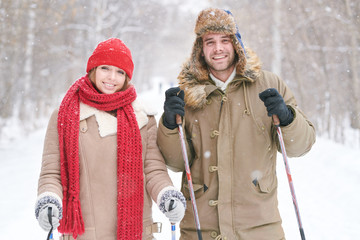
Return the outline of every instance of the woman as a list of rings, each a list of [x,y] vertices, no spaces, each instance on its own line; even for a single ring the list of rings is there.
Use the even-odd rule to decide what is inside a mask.
[[[51,228],[48,218],[49,207],[52,208],[52,225],[62,233],[61,239],[96,239],[103,240],[126,239],[153,239],[152,232],[157,232],[151,217],[152,199],[156,201],[161,211],[173,222],[179,222],[184,214],[185,200],[182,194],[173,187],[161,154],[156,145],[156,136],[157,126],[153,113],[138,102],[134,86],[130,82],[134,67],[130,51],[122,41],[114,37],[99,44],[88,60],[86,75],[75,82],[68,90],[58,110],[53,113],[49,122],[45,140],[35,213],[41,227],[48,232]],[[170,200],[174,200],[173,210],[169,211]]]

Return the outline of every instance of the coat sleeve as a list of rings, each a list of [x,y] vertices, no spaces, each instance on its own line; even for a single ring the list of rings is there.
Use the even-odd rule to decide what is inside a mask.
[[[315,129],[313,125],[302,112],[301,110],[291,105],[290,106],[294,114],[294,119],[292,123],[285,127],[281,127],[287,155],[290,157],[299,157],[309,152],[315,142],[316,138]]]
[[[144,169],[146,189],[151,196],[154,201],[157,202],[157,197],[160,191],[166,187],[173,186],[173,184],[169,176],[165,162],[163,157],[158,147],[156,142],[157,138],[157,126],[155,118],[151,116],[147,125],[147,129],[146,150],[144,162]]]
[[[299,108],[295,98],[292,92],[286,84],[281,80],[277,77],[278,83],[278,88],[280,93],[283,97],[286,104],[292,111],[294,115],[294,119],[292,123],[287,126],[281,127],[287,155],[290,157],[299,157],[307,153],[311,148],[315,142],[316,136],[315,129],[313,125],[303,112]],[[277,140],[277,142],[279,150],[281,149]]]
[[[174,171],[175,172],[181,172],[185,170],[185,167],[182,152],[181,143],[179,138],[179,134],[177,129],[171,130],[165,127],[162,122],[162,118],[161,118],[159,123],[158,136],[157,142],[160,150],[162,153],[165,159],[166,164],[170,170]],[[187,150],[189,154],[189,149],[187,145]],[[183,126],[185,126],[185,121],[184,119]],[[185,130],[184,133],[185,135]]]
[[[47,129],[44,144],[41,169],[38,184],[38,195],[40,195],[47,192],[54,193],[62,199],[63,195],[62,193],[62,189],[60,171],[60,157],[58,136],[57,125],[57,120],[58,110],[55,110],[51,116]]]

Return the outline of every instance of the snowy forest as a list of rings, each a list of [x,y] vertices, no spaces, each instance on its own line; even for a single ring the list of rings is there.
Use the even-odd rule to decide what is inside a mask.
[[[262,1],[244,0],[199,0],[195,2],[190,0],[101,0],[97,1],[77,0],[0,0],[0,138],[5,135],[3,130],[15,123],[26,133],[40,127],[37,119],[48,118],[50,113],[58,104],[70,84],[85,74],[86,62],[97,43],[111,37],[119,37],[131,49],[135,66],[133,81],[140,93],[162,82],[176,84],[181,65],[189,57],[195,36],[193,29],[198,12],[207,7],[217,7],[230,10],[234,15],[245,45],[255,51],[261,59],[264,69],[277,73],[290,87],[294,93],[301,108],[315,125],[318,135],[343,143],[357,139],[356,144],[360,145],[360,1],[356,0],[266,0]]]

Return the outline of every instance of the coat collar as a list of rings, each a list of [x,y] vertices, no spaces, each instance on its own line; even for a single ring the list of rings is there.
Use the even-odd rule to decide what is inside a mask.
[[[117,128],[117,118],[109,113],[102,111],[90,106],[80,102],[80,121],[88,118],[92,116],[95,116],[99,129],[99,133],[101,137],[110,136],[108,135],[116,134]],[[143,104],[140,100],[136,99],[132,104],[138,125],[140,129],[145,126],[148,122],[148,115],[156,115],[156,111],[155,111],[148,106]]]

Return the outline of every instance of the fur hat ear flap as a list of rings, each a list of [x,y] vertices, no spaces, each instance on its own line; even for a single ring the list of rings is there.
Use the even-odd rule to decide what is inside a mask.
[[[203,44],[202,43],[202,38],[196,38],[195,42],[194,43],[192,51],[192,55],[190,59],[191,63],[189,67],[190,67],[191,72],[193,72],[198,80],[200,81],[207,80],[208,78],[208,68],[206,63],[205,60],[202,48]]]

